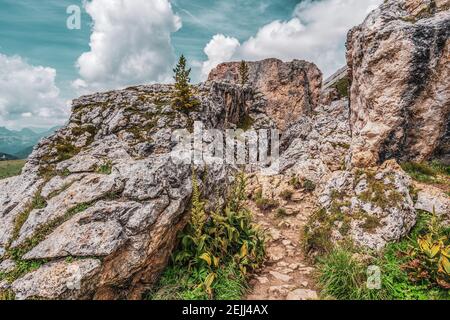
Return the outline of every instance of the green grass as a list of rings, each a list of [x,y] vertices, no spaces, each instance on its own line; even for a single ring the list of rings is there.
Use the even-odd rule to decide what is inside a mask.
[[[414,180],[425,183],[446,183],[438,176],[450,177],[450,166],[447,166],[436,161],[433,161],[429,163],[406,162],[401,165],[404,171],[408,173]]]
[[[196,273],[186,267],[181,267],[174,265],[170,265],[163,273],[158,285],[145,297],[149,300],[208,300],[210,298],[203,288],[197,284],[204,282],[207,275],[205,272]],[[219,269],[216,279],[212,286],[215,300],[240,300],[247,290],[246,280],[235,263],[231,262],[223,268]]]
[[[345,77],[341,79],[333,86],[338,90],[340,96],[343,97],[348,97],[349,95],[350,82],[348,77]]]
[[[431,215],[421,211],[416,225],[408,237],[397,243],[391,243],[379,254],[367,252],[362,252],[350,246],[342,247],[336,247],[329,253],[318,259],[318,281],[321,288],[321,292],[324,297],[345,300],[378,300],[382,299],[397,300],[419,300],[450,299],[450,292],[439,287],[427,279],[417,282],[412,281],[408,273],[405,269],[405,265],[413,259],[411,252],[417,248],[417,241],[418,237],[428,232],[428,225]],[[381,289],[369,290],[366,285],[367,275],[367,269],[369,265],[378,266],[381,272]],[[450,235],[450,229],[442,228],[442,236],[448,239]],[[365,254],[364,262],[354,256],[356,252]]]
[[[319,265],[320,274],[319,277],[319,285],[323,288],[321,294],[326,297],[330,297],[341,300],[356,300],[375,299],[380,298],[378,291],[370,291],[365,284],[366,279],[365,272],[365,266],[354,258],[349,250],[342,248],[336,248],[327,256],[320,260]]]
[[[13,160],[9,161],[0,161],[0,180],[14,176],[20,175],[22,169],[26,162],[26,160]]]
[[[96,171],[101,174],[110,175],[112,171],[112,162],[108,160],[109,161],[106,161],[98,167]]]

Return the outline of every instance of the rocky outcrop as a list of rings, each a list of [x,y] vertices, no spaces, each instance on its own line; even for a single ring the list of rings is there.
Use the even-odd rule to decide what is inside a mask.
[[[449,97],[450,93],[450,0],[387,0],[366,18],[363,24],[351,30],[348,36],[347,47],[347,58],[351,83],[350,99],[352,138],[352,164],[361,167],[383,163],[387,159],[422,161],[433,157],[442,159],[449,163],[450,109]]]
[[[391,160],[376,168],[360,169],[349,171],[335,171],[320,193],[318,199],[320,209],[311,219],[306,232],[307,243],[310,251],[327,250],[328,243],[337,243],[350,240],[356,245],[378,250],[382,249],[387,243],[396,241],[407,235],[415,224],[417,215],[415,210],[413,201],[410,194],[411,180],[395,161]]]
[[[173,87],[169,85],[140,86],[82,97],[73,102],[73,111],[69,124],[38,144],[20,176],[0,181],[0,292],[12,293],[17,299],[139,299],[157,280],[176,244],[177,234],[188,222],[193,173],[209,205],[215,208],[222,204],[236,168],[209,154],[208,163],[203,159],[189,162],[197,151],[211,151],[213,137],[205,135],[202,147],[178,144],[179,140],[195,135],[194,122],[201,121],[205,129],[244,129],[277,128],[282,130],[279,161],[272,165],[277,175],[271,177],[254,175],[256,181],[249,193],[277,201],[286,206],[279,212],[293,218],[302,210],[307,211],[296,225],[301,227],[311,212],[305,235],[310,251],[326,250],[328,245],[350,240],[353,244],[376,250],[407,235],[416,222],[418,210],[434,211],[445,218],[449,209],[447,194],[427,189],[419,191],[415,205],[411,196],[412,182],[395,160],[419,161],[434,157],[450,161],[449,47],[450,13],[448,0],[387,0],[348,35],[348,66],[340,70],[322,85],[322,74],[314,64],[297,60],[286,63],[276,59],[249,62],[249,83],[243,86],[239,84],[238,63],[223,63],[212,71],[207,82],[193,87],[199,106],[189,112],[174,110],[170,103]],[[285,254],[278,242],[271,253],[278,266],[267,275],[281,283],[304,278],[310,270],[278,264]],[[292,241],[301,230],[291,229],[284,240],[279,231],[271,235],[274,242],[281,240],[291,258],[301,253]],[[289,299],[314,298],[313,292],[297,287],[289,288]],[[281,284],[275,290],[287,289]]]
[[[256,89],[267,101],[265,112],[275,121],[279,129],[283,130],[304,115],[310,115],[315,107],[319,104],[322,79],[322,73],[314,64],[304,61],[295,60],[291,62],[283,62],[277,59],[266,59],[266,60],[255,62],[248,62],[249,70],[249,78],[248,85]],[[222,63],[211,72],[207,81],[222,81],[232,83],[239,83],[239,62]]]
[[[420,184],[422,185],[417,186],[417,198],[415,204],[415,209],[426,211],[430,213],[433,213],[439,216],[444,220],[450,222],[450,197],[438,188],[428,185]]]
[[[219,162],[209,167],[206,162],[179,161],[179,146],[171,134],[177,129],[183,129],[183,136],[189,136],[194,121],[202,121],[204,129],[235,127],[252,106],[252,90],[229,84],[210,83],[195,88],[200,106],[188,114],[174,110],[170,103],[172,87],[159,85],[134,87],[123,90],[82,97],[73,102],[73,113],[68,124],[53,136],[40,142],[34,151],[21,176],[0,181],[0,261],[5,272],[0,273],[2,290],[12,290],[17,299],[41,298],[48,299],[138,299],[154,283],[165,266],[175,244],[178,232],[186,225],[192,188],[192,177],[194,168],[206,199],[211,196],[210,204],[214,206],[222,204],[234,169]]]
[[[322,182],[328,178],[333,171],[345,169],[346,163],[346,159],[350,146],[350,128],[348,120],[348,99],[331,101],[330,105],[321,105],[314,110],[314,115],[310,117],[305,117],[291,126],[283,133],[281,143],[280,172],[287,175],[294,175],[302,179],[307,179],[317,183]]]

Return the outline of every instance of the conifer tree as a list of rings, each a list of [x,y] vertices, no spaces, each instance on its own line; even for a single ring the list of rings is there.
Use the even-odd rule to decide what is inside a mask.
[[[242,60],[239,66],[239,72],[240,80],[240,84],[243,86],[248,83],[249,77],[249,68],[247,63],[243,60]]]
[[[187,62],[185,57],[182,54],[175,69],[173,70],[175,74],[174,76],[175,82],[175,91],[172,103],[175,109],[184,111],[188,111],[193,108],[198,104],[198,101],[194,99],[191,91],[190,80],[189,74],[190,76],[191,68],[187,69]]]

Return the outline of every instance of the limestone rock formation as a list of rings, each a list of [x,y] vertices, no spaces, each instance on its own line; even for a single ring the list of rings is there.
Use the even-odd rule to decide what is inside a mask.
[[[138,299],[154,283],[165,266],[176,242],[177,233],[184,227],[188,217],[187,211],[192,191],[192,177],[194,166],[206,198],[211,197],[211,206],[223,203],[233,168],[217,162],[214,166],[206,166],[205,162],[197,163],[179,161],[179,148],[172,134],[177,129],[184,129],[183,135],[189,135],[194,121],[202,121],[205,128],[224,128],[236,125],[252,106],[253,91],[230,84],[209,83],[195,88],[201,106],[188,114],[173,109],[170,103],[172,87],[163,85],[143,86],[82,97],[73,102],[73,112],[68,125],[61,129],[52,137],[42,140],[35,149],[21,175],[0,182],[0,258],[7,282],[2,281],[2,290],[12,290],[17,299],[41,298],[50,299],[114,299],[123,298]]]
[[[300,178],[305,178],[318,183],[329,177],[333,171],[346,169],[346,159],[350,146],[350,128],[348,120],[348,99],[331,101],[330,105],[320,105],[314,111],[314,115],[310,117],[304,117],[300,120],[289,127],[283,134],[281,142],[280,170],[283,174],[290,175],[295,175]]]
[[[267,101],[267,107],[266,112],[276,123],[279,129],[284,130],[291,124],[302,116],[311,114],[313,109],[318,105],[320,98],[322,79],[322,73],[314,64],[304,61],[295,60],[291,62],[283,62],[277,59],[266,59],[266,60],[255,62],[248,62],[249,70],[249,78],[248,85],[254,88],[258,92],[262,94]],[[239,83],[239,62],[221,63],[211,72],[207,81],[223,81],[233,83]]]
[[[307,232],[308,245],[310,250],[322,250],[327,249],[327,240],[336,243],[350,238],[356,245],[378,250],[382,249],[386,243],[396,241],[407,235],[415,224],[417,216],[410,193],[410,189],[412,181],[393,159],[376,168],[358,169],[350,171],[335,171],[319,195],[318,201],[321,208],[311,219]]]
[[[277,175],[269,177],[255,175],[251,193],[284,201],[284,213],[294,219],[299,210],[309,210],[296,225],[303,226],[310,213],[314,212],[307,225],[306,240],[311,251],[324,249],[329,244],[351,239],[354,244],[376,250],[407,235],[416,222],[418,209],[430,211],[434,207],[438,214],[445,216],[449,208],[447,194],[420,190],[415,205],[411,196],[412,182],[397,162],[405,160],[421,161],[433,157],[450,162],[450,33],[450,0],[387,0],[348,36],[347,65],[322,84],[322,74],[314,64],[297,60],[288,62],[272,59],[249,63],[249,83],[239,85],[238,63],[223,63],[212,71],[207,82],[193,87],[199,106],[189,112],[174,110],[170,103],[173,87],[169,85],[140,86],[82,97],[73,101],[73,112],[68,124],[38,144],[20,176],[0,181],[0,292],[9,291],[18,299],[139,299],[155,282],[166,265],[176,242],[177,234],[187,223],[192,189],[192,174],[196,173],[203,195],[213,207],[222,204],[236,168],[223,162],[221,158],[210,167],[203,161],[182,161],[199,151],[212,151],[212,137],[205,135],[202,150],[180,146],[178,139],[194,136],[194,121],[201,121],[205,129],[250,128],[279,128],[282,132]],[[302,278],[312,270],[283,265],[284,253],[277,244],[270,258],[278,265],[269,276],[283,283]],[[300,251],[292,242],[301,230],[290,230],[283,236],[280,230],[289,226],[270,228],[272,241],[282,243],[295,258]],[[292,300],[316,298],[313,291],[284,284],[273,288],[268,291],[281,291]],[[318,187],[305,193],[291,181],[309,180]],[[287,189],[290,199],[282,195]]]
[[[351,86],[350,99],[352,138],[352,164],[362,167],[383,163],[387,159],[422,161],[434,156],[450,164],[450,100],[450,0],[388,0],[370,14],[362,24],[352,29],[348,36],[347,47],[347,57]]]

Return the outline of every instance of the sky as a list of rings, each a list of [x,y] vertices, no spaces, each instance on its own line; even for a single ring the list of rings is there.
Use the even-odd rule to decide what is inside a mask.
[[[20,129],[24,127],[37,127],[46,128],[65,123],[70,115],[70,100],[83,94],[126,87],[131,85],[172,81],[172,70],[178,56],[184,53],[192,69],[192,81],[197,82],[204,80],[211,69],[221,62],[245,59],[251,61],[272,57],[284,60],[302,59],[315,62],[327,77],[345,64],[345,41],[348,30],[363,21],[369,12],[378,6],[383,0],[48,0],[44,1],[26,0],[0,0],[0,125],[12,129]],[[67,20],[77,28],[68,27]]]

